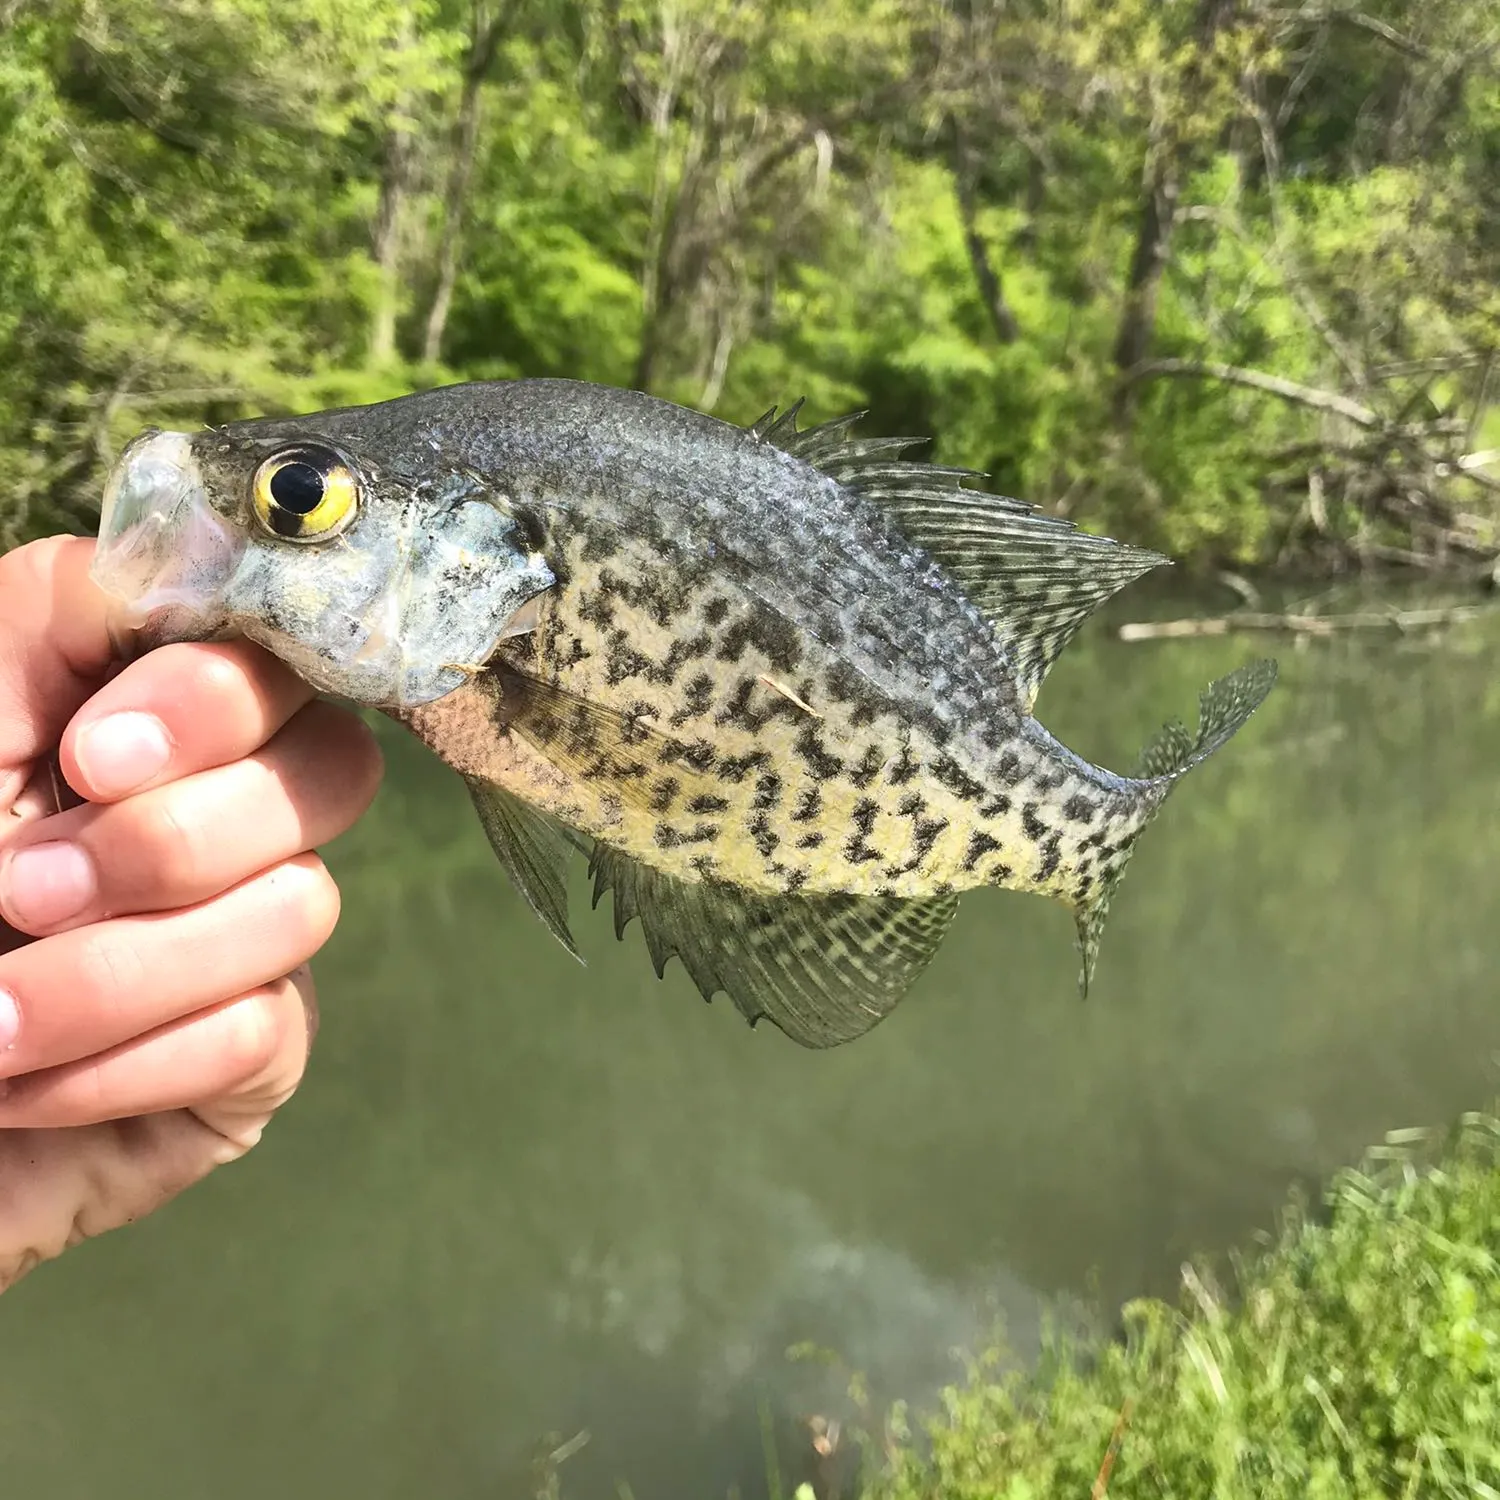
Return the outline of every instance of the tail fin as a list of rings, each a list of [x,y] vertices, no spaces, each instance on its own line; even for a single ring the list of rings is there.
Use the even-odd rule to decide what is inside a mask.
[[[1277,662],[1265,659],[1247,665],[1213,682],[1200,694],[1199,729],[1195,737],[1177,720],[1166,724],[1143,748],[1136,773],[1156,793],[1147,822],[1183,774],[1225,745],[1263,702],[1277,679]],[[1121,850],[1117,864],[1097,885],[1089,902],[1075,911],[1081,961],[1080,992],[1086,998],[1109,905],[1134,846],[1134,839]]]

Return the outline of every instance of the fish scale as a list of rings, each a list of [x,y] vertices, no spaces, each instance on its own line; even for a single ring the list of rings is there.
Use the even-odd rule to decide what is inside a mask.
[[[854,1038],[887,1016],[932,958],[955,916],[958,892],[986,884],[1047,894],[1075,911],[1086,989],[1110,901],[1139,835],[1184,773],[1226,743],[1272,687],[1274,663],[1244,667],[1204,691],[1196,734],[1168,725],[1127,778],[1088,763],[1059,743],[1030,712],[1046,673],[1073,633],[1104,599],[1164,560],[969,486],[967,473],[902,458],[911,439],[858,437],[852,417],[799,430],[795,408],[742,428],[640,394],[561,380],[456,385],[370,406],[139,438],[123,455],[106,492],[95,578],[138,610],[146,643],[243,634],[281,655],[313,685],[382,709],[407,725],[464,778],[496,855],[542,921],[575,954],[567,908],[567,861],[587,852],[598,898],[612,892],[617,933],[638,919],[657,972],[677,956],[706,999],[723,990],[750,1022],[766,1017],[802,1044],[825,1047]],[[281,510],[270,475],[293,463],[299,507]]]
[[[838,695],[842,659],[825,646],[804,648],[790,686],[805,708],[777,687],[789,663],[748,642],[747,606],[711,577],[685,582],[644,548],[625,538],[607,553],[583,536],[565,543],[553,532],[547,538],[570,583],[549,606],[535,635],[501,647],[500,658],[517,672],[553,683],[567,693],[667,727],[675,744],[709,747],[715,760],[705,772],[682,777],[665,767],[652,784],[678,783],[643,806],[621,800],[605,776],[588,796],[584,777],[565,787],[532,784],[514,771],[472,766],[571,824],[669,872],[687,868],[769,894],[853,892],[910,897],[1003,882],[1014,889],[1073,891],[1079,875],[1090,872],[1085,842],[1107,825],[1110,845],[1128,838],[1148,813],[1140,802],[1106,791],[1027,741],[999,753],[973,744],[976,736],[949,736],[941,743],[892,708],[873,713],[867,699]],[[1089,810],[1066,820],[1059,811],[1075,799]],[[647,601],[671,602],[666,613],[654,613]],[[694,795],[713,804],[694,810]]]

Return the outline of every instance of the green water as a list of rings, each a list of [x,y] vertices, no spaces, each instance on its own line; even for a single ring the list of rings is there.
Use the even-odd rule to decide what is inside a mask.
[[[328,854],[345,890],[345,919],[319,970],[325,1020],[311,1077],[257,1153],[149,1221],[43,1269],[0,1303],[0,1494],[62,1500],[529,1496],[538,1442],[590,1435],[561,1471],[567,1495],[611,1497],[626,1478],[639,1500],[764,1494],[757,1405],[783,1423],[789,1480],[798,1477],[797,1420],[833,1400],[830,1383],[783,1352],[803,1336],[836,1345],[886,1389],[919,1392],[951,1371],[949,1348],[983,1336],[998,1309],[1023,1348],[1035,1337],[1037,1300],[1096,1296],[1107,1315],[1125,1296],[1170,1290],[1184,1255],[1241,1243],[1270,1222],[1291,1183],[1315,1183],[1390,1127],[1447,1119],[1500,1090],[1500,851],[1500,632],[1473,627],[1436,645],[1363,637],[1281,650],[1284,686],[1232,749],[1192,776],[1143,843],[1114,909],[1093,997],[1078,1003],[1069,915],[1042,901],[993,892],[966,899],[955,935],[901,1011],[855,1046],[812,1055],[697,999],[678,969],[658,983],[636,935],[617,946],[602,912],[574,923],[591,963],[579,968],[519,905],[491,861],[458,782],[395,731],[388,735],[389,780],[371,819]],[[1198,686],[1256,649],[1242,639],[1124,646],[1098,631],[1069,653],[1041,700],[1042,717],[1081,752],[1121,765],[1160,719],[1191,709]]]

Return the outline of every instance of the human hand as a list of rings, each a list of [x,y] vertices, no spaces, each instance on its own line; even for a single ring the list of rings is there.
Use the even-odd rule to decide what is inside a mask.
[[[337,888],[312,849],[349,827],[373,799],[382,767],[373,736],[356,717],[325,703],[276,659],[245,642],[167,645],[114,674],[105,599],[87,578],[93,543],[54,537],[0,557],[0,1290],[72,1244],[147,1214],[213,1169],[246,1153],[300,1081],[317,1019],[307,962],[329,937],[338,912]]]

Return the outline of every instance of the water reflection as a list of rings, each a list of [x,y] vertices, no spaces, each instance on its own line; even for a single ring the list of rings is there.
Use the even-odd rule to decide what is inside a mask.
[[[1141,845],[1107,931],[1094,998],[1077,1003],[1069,915],[1047,903],[993,892],[970,900],[929,976],[896,1016],[852,1048],[811,1055],[700,1001],[677,969],[658,984],[637,938],[617,947],[603,915],[576,923],[590,961],[585,971],[558,949],[504,886],[456,782],[393,732],[390,782],[374,817],[330,853],[346,889],[345,922],[320,972],[326,1015],[313,1077],[258,1153],[146,1225],[86,1248],[0,1302],[0,1453],[10,1491],[62,1497],[528,1495],[536,1442],[591,1433],[565,1471],[572,1496],[611,1495],[624,1477],[642,1500],[759,1492],[758,1396],[791,1417],[830,1399],[827,1377],[781,1358],[796,1338],[835,1344],[888,1390],[918,1390],[950,1374],[949,1353],[1005,1313],[1022,1348],[1036,1336],[1035,1299],[1169,1290],[1183,1255],[1239,1242],[1269,1221],[1292,1180],[1316,1181],[1390,1126],[1445,1118],[1494,1094],[1500,1017],[1492,975],[1500,950],[1492,829],[1500,827],[1500,695],[1482,628],[1433,648],[1351,638],[1284,657],[1284,686],[1232,750],[1195,774]],[[1121,765],[1162,718],[1190,708],[1199,686],[1249,653],[1232,640],[1124,647],[1098,634],[1067,656],[1042,700],[1047,722],[1079,750]]]

